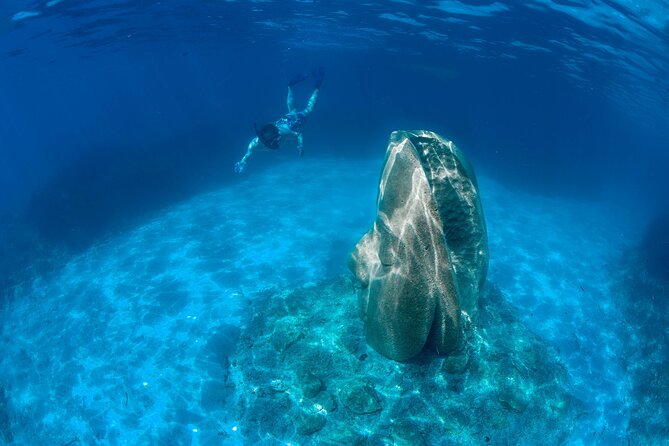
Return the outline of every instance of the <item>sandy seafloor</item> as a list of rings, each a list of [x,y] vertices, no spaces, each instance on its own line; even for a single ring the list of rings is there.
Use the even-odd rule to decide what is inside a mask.
[[[66,262],[56,274],[26,282],[1,307],[0,408],[0,442],[18,444],[152,444],[157,430],[173,429],[176,444],[210,444],[201,437],[206,426],[216,425],[222,444],[242,444],[243,425],[231,414],[210,419],[213,403],[205,392],[235,392],[234,387],[204,388],[204,377],[226,372],[220,364],[234,348],[235,326],[241,322],[240,308],[260,290],[318,286],[319,281],[346,273],[346,256],[374,218],[377,181],[382,159],[360,162],[315,157],[280,163],[260,172],[251,166],[237,183],[172,206],[140,226],[98,244]],[[623,361],[628,327],[615,301],[616,264],[638,236],[608,209],[590,203],[531,195],[507,188],[479,174],[479,182],[489,232],[490,252],[489,280],[518,311],[519,319],[556,351],[570,378],[571,391],[584,407],[569,437],[569,444],[627,444],[631,383]]]

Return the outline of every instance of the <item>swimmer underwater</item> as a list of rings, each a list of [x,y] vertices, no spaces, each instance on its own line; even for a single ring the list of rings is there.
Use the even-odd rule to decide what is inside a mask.
[[[256,135],[250,142],[243,158],[235,164],[235,172],[239,173],[243,172],[250,157],[258,150],[263,147],[272,150],[276,150],[286,141],[296,141],[299,156],[304,155],[302,129],[308,117],[313,111],[324,76],[324,69],[320,67],[312,71],[312,76],[314,83],[314,88],[305,110],[297,111],[294,102],[293,87],[310,77],[304,74],[299,74],[293,77],[288,84],[287,105],[288,113],[272,123],[266,123],[259,128],[254,124]]]

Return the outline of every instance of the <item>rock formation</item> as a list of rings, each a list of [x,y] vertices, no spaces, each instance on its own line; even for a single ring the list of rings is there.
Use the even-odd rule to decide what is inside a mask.
[[[416,355],[426,346],[441,354],[455,350],[461,337],[463,317],[476,322],[478,315],[478,298],[486,276],[488,261],[487,234],[475,175],[463,153],[451,142],[432,132],[424,131],[396,131],[391,134],[379,186],[377,217],[372,228],[361,239],[350,257],[349,266],[360,283],[359,304],[368,343],[382,354],[394,360],[406,360]]]

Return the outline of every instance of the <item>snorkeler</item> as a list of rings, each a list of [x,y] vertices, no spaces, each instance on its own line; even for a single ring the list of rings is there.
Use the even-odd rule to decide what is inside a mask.
[[[273,123],[269,123],[265,124],[259,128],[254,125],[257,136],[252,139],[248,146],[247,152],[241,160],[235,164],[235,172],[240,173],[245,169],[247,161],[256,150],[262,145],[271,150],[276,150],[285,140],[296,140],[299,156],[303,156],[303,138],[301,130],[308,117],[312,112],[317,99],[318,93],[324,77],[324,69],[320,67],[312,71],[314,86],[314,90],[305,109],[299,112],[295,109],[292,87],[307,79],[310,76],[303,74],[299,74],[293,77],[288,84],[287,105],[288,113]]]

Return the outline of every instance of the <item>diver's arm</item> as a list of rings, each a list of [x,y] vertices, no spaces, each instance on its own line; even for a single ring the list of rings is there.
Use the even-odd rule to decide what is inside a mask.
[[[244,169],[248,160],[252,155],[255,150],[259,144],[259,138],[255,136],[251,141],[248,146],[247,151],[243,158],[235,164],[235,172],[239,173],[243,172]]]
[[[300,157],[303,156],[303,151],[304,153],[303,146],[303,137],[302,133],[298,133],[297,136],[297,145],[298,153]]]

